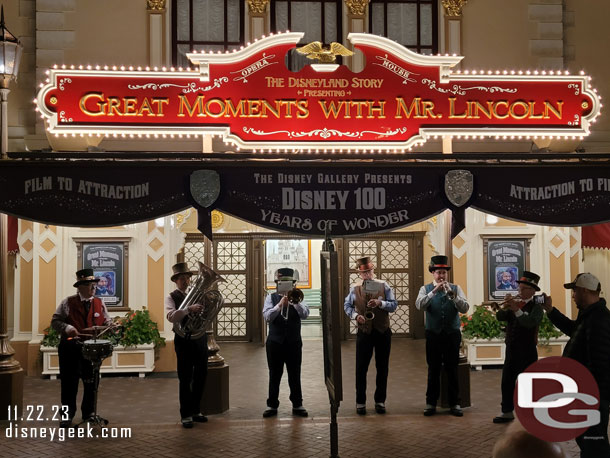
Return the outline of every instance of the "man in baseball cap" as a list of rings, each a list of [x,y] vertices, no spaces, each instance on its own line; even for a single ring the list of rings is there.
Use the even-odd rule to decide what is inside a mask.
[[[551,322],[559,329],[570,337],[562,356],[571,358],[579,362],[589,369],[598,384],[600,395],[600,423],[589,428],[581,435],[575,439],[581,450],[581,457],[610,457],[610,446],[608,440],[608,430],[610,399],[610,314],[604,298],[600,298],[601,284],[597,277],[590,273],[579,273],[572,282],[564,284],[564,288],[572,290],[572,297],[579,310],[576,320],[572,320],[552,306],[552,301],[549,295],[543,306]]]

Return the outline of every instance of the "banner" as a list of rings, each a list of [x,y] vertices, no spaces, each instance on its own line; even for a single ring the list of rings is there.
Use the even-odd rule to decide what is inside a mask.
[[[462,60],[461,56],[433,56],[417,54],[386,38],[353,32],[348,38],[363,54],[366,67],[356,74],[346,66],[329,63],[307,65],[298,72],[292,72],[285,65],[285,56],[303,37],[303,33],[286,33],[267,37],[240,51],[229,53],[191,53],[187,56],[197,67],[198,71],[141,71],[131,68],[113,69],[79,69],[57,68],[50,70],[48,82],[38,93],[37,104],[50,132],[55,134],[140,135],[151,136],[217,134],[238,148],[261,150],[337,150],[343,148],[355,150],[397,151],[422,143],[432,136],[448,135],[501,136],[585,136],[600,110],[600,101],[585,75],[574,76],[558,72],[497,72],[485,74],[453,72],[452,68]],[[328,50],[319,43],[313,43],[299,49],[315,60],[334,61],[337,53],[347,54],[351,52],[336,42]]]
[[[248,163],[248,167],[196,162],[175,163],[153,162],[105,162],[93,167],[91,161],[0,163],[0,211],[23,218],[50,224],[82,226],[111,226],[149,220],[195,205],[201,219],[209,219],[209,213],[215,209],[269,229],[315,237],[329,233],[332,237],[391,231],[431,217],[447,208],[460,215],[469,207],[502,217],[540,225],[578,226],[610,221],[610,168],[602,166],[474,166],[464,167],[403,163],[385,165],[363,164],[345,166],[332,164],[274,164]]]

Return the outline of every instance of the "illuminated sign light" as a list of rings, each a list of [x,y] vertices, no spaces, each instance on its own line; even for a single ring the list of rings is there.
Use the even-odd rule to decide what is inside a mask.
[[[288,149],[309,152],[330,150],[396,152],[424,143],[427,139],[443,136],[509,139],[528,137],[558,137],[581,138],[589,134],[591,124],[600,113],[600,96],[589,86],[589,76],[536,71],[454,72],[450,69],[461,61],[461,56],[431,56],[417,54],[386,38],[354,32],[347,37],[363,53],[366,64],[363,72],[355,73],[342,64],[331,71],[318,71],[327,64],[308,65],[298,72],[290,72],[284,65],[286,53],[301,40],[303,33],[284,33],[264,38],[238,51],[230,53],[192,53],[187,55],[200,71],[119,68],[51,69],[47,84],[41,88],[36,99],[37,107],[52,134],[63,135],[161,136],[217,135],[236,148],[263,152]]]

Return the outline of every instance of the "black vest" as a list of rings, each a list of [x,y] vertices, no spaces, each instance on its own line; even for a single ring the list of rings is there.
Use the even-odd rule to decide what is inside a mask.
[[[301,342],[301,336],[300,332],[301,326],[301,319],[294,307],[290,303],[288,314],[288,319],[283,318],[282,313],[277,315],[275,319],[269,323],[269,332],[267,340],[273,342],[282,344],[287,343],[296,343]],[[283,296],[273,292],[271,295],[272,302],[274,306],[279,303]]]

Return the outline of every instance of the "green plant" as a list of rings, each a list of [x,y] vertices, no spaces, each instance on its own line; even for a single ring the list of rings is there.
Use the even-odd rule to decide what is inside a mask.
[[[44,336],[41,342],[41,346],[52,347],[57,347],[59,343],[60,339],[60,334],[56,330],[51,327],[47,327],[44,331]]]
[[[149,311],[144,308],[128,314],[119,322],[122,326],[122,334],[119,340],[119,345],[130,346],[153,343],[157,347],[165,345],[165,338],[161,337],[158,328],[157,323],[153,321],[150,317]]]
[[[474,311],[470,316],[464,315],[461,318],[461,324],[463,336],[468,339],[478,338],[481,339],[490,339],[503,337],[502,324],[496,319],[495,314],[483,306],[476,306]]]
[[[554,326],[549,319],[546,314],[544,314],[538,330],[539,343],[543,345],[548,345],[551,338],[555,338],[559,337],[564,334]]]

